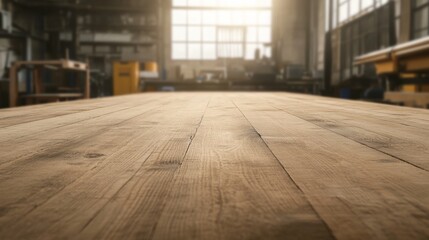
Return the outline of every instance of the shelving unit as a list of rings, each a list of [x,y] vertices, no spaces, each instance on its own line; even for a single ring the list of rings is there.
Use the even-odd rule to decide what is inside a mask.
[[[108,11],[76,11],[76,33],[86,32],[90,32],[93,34],[121,34],[125,33],[131,35],[131,41],[109,41],[81,39],[80,40],[78,35],[74,41],[67,41],[77,47],[77,55],[84,55],[90,58],[94,55],[97,55],[96,47],[100,46],[107,47],[135,47],[135,52],[138,52],[139,47],[155,47],[158,40],[159,32],[159,18],[157,8],[157,1],[154,1],[153,4],[146,6],[145,10],[139,11],[120,11],[120,7],[114,12]],[[80,49],[81,46],[92,46],[92,53],[83,53]],[[152,60],[156,61],[159,59],[154,59]]]

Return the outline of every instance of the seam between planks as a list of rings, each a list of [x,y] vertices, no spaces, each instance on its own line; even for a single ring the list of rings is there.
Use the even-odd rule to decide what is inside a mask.
[[[170,195],[170,194],[173,189],[174,181],[176,173],[179,171],[183,163],[186,159],[187,155],[195,137],[197,135],[198,131],[200,128],[207,110],[209,107],[212,97],[210,97],[209,101],[208,101],[205,109],[197,126],[194,133],[190,138],[190,140],[186,150],[184,154],[179,168],[175,171],[172,182],[171,181],[170,187],[167,193],[166,192],[166,196]],[[165,207],[167,203],[164,198],[160,212],[160,214],[149,235],[148,239],[153,239],[155,233],[158,226],[160,216],[161,216],[164,211]]]
[[[268,149],[279,165],[301,193],[303,197],[313,211],[316,215],[317,217],[327,229],[330,235],[333,239],[337,239],[334,234],[332,229],[330,227],[317,211],[308,198],[305,193],[284,166],[269,146],[265,140],[262,136],[252,124],[247,117],[231,98],[230,100],[239,111],[246,120],[261,139],[264,144]]]

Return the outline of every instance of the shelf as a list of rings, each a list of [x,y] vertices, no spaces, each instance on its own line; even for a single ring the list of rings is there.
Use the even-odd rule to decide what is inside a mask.
[[[106,25],[96,24],[90,24],[86,25],[81,25],[80,24],[79,29],[84,30],[113,30],[111,29],[118,30],[125,30],[136,31],[140,31],[144,32],[145,31],[149,32],[150,31],[155,32],[158,30],[158,26],[154,26],[136,25],[112,25],[104,24]]]
[[[80,93],[43,93],[39,94],[32,94],[21,96],[24,98],[44,99],[69,99],[73,98],[77,99],[85,97],[84,96],[84,95]]]
[[[80,4],[56,3],[51,3],[39,2],[33,1],[35,2],[16,2],[16,4],[24,7],[33,8],[37,8],[45,10],[56,10],[60,9],[81,12],[95,13],[100,12],[110,12],[115,13],[113,12],[128,13],[153,13],[157,9],[157,5],[155,4],[136,7],[125,7],[110,5],[106,5],[102,6],[98,5]]]
[[[153,43],[137,42],[124,42],[106,41],[80,41],[79,44],[81,46],[86,46],[84,45],[91,46],[135,46],[150,47],[156,45],[156,43],[152,42]],[[62,43],[70,44],[73,42],[69,41],[62,41]]]
[[[104,42],[98,41],[82,41],[78,43],[81,45],[94,45],[92,46],[99,45],[124,46],[140,46],[149,47],[155,45],[155,43],[151,43],[133,42],[108,42],[102,41]]]

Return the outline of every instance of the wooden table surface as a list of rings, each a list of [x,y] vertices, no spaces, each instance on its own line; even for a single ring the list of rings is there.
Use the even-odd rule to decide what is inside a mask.
[[[283,93],[151,93],[121,97],[41,105],[0,111],[0,239],[354,239],[429,239],[429,111],[424,110]]]

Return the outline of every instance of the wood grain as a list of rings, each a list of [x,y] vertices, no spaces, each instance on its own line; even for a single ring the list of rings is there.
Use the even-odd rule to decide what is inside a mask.
[[[317,103],[311,96],[301,100],[289,99],[287,104],[276,99],[268,100],[276,109],[287,112],[323,128],[327,129],[371,148],[372,148],[427,171],[429,171],[429,162],[426,157],[429,156],[429,142],[427,141],[429,134],[429,129],[426,128],[429,118],[420,111],[413,112],[412,109],[398,108],[398,112],[391,114],[395,118],[390,118],[383,114],[382,105],[373,104],[370,108],[366,107],[366,111],[353,105],[344,107],[330,99],[323,99],[322,103]],[[409,121],[416,117],[426,120],[426,124],[417,124]],[[305,108],[302,108],[302,102],[307,103]],[[409,114],[401,110],[410,110]]]
[[[167,202],[154,234],[154,239],[281,239],[287,236],[298,236],[305,239],[328,239],[332,237],[328,229],[321,219],[317,216],[300,191],[284,171],[280,164],[253,128],[240,112],[227,97],[221,95],[213,98],[185,159],[175,178],[174,184],[168,198],[175,200]]]
[[[0,239],[429,239],[429,112],[424,110],[285,93],[153,93],[0,110]]]
[[[424,239],[428,237],[429,221],[427,222],[429,201],[428,194],[428,173],[424,170],[409,164],[345,137],[306,121],[298,117],[270,106],[266,103],[255,102],[253,97],[236,96],[235,101],[240,108],[278,158],[297,184],[303,191],[316,210],[332,229],[337,238],[354,239],[401,239],[405,238],[418,239]],[[301,105],[301,110],[307,110],[307,115],[315,114]],[[421,216],[417,218],[399,217],[404,215]],[[289,104],[285,103],[285,108],[289,111]]]

